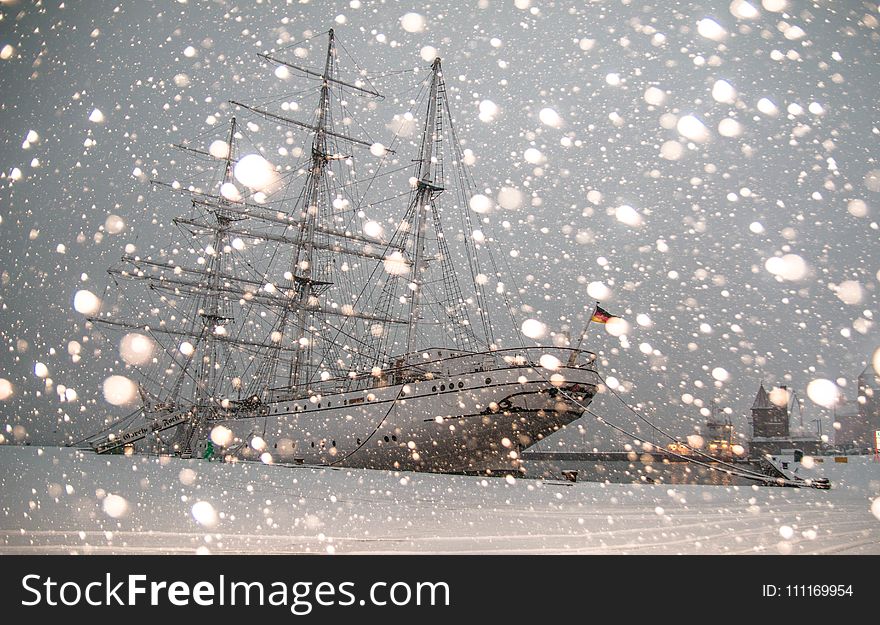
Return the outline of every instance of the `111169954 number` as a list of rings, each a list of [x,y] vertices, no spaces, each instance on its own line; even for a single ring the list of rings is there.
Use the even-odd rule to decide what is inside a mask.
[[[771,584],[764,584],[762,588],[762,596],[767,597],[852,597],[854,593],[853,588],[851,584],[808,584],[779,586]]]

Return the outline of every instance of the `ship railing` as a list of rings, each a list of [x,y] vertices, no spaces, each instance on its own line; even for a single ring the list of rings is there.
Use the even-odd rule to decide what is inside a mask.
[[[550,355],[558,359],[562,368],[574,368],[595,371],[596,354],[587,350],[564,347],[527,347],[502,349],[489,352],[458,352],[442,348],[427,349],[396,359],[393,366],[382,369],[377,375],[371,372],[365,372],[353,377],[336,377],[307,385],[309,390],[282,388],[271,389],[272,395],[288,398],[303,398],[318,394],[335,394],[341,386],[350,391],[367,390],[431,379],[436,379],[464,372],[487,372],[501,369],[518,368],[540,363],[542,356]],[[421,360],[417,363],[413,362],[416,357]],[[426,352],[431,358],[424,359]],[[473,361],[468,366],[467,360]]]
[[[552,356],[560,361],[562,367],[595,369],[595,364],[597,357],[595,353],[583,349],[563,347],[527,347],[525,348],[513,348],[497,350],[490,354],[500,356],[505,363],[510,366],[524,366],[530,363],[539,364],[543,356]]]
[[[577,348],[563,347],[536,347],[507,348],[484,352],[467,352],[450,350],[442,348],[429,348],[403,356],[396,360],[395,365],[391,370],[401,367],[421,367],[436,368],[459,371],[464,368],[455,361],[475,360],[482,369],[475,368],[474,371],[498,369],[500,364],[517,367],[526,366],[532,363],[537,364],[543,355],[554,355],[566,366],[576,368],[582,367],[593,368],[597,357],[593,352]]]

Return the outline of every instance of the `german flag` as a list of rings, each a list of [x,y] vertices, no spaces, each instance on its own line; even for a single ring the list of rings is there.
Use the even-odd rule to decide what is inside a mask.
[[[591,317],[590,321],[603,324],[607,322],[613,315],[597,305],[594,312]]]

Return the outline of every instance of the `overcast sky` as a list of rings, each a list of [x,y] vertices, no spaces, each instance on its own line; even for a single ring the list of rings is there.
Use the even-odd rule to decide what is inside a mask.
[[[520,320],[539,318],[553,332],[579,332],[595,298],[631,325],[621,338],[592,327],[586,346],[602,355],[602,373],[615,379],[626,399],[679,435],[706,420],[699,408],[726,407],[741,430],[759,382],[791,385],[805,399],[805,425],[824,417],[823,433],[831,427],[830,413],[807,397],[807,384],[818,379],[838,380],[854,398],[853,381],[878,348],[878,108],[880,16],[876,3],[763,0],[710,2],[402,2],[65,2],[0,2],[0,330],[3,341],[0,369],[0,425],[22,426],[34,442],[58,442],[98,430],[105,419],[125,413],[103,400],[101,382],[112,373],[129,374],[112,339],[93,340],[72,300],[82,288],[104,297],[108,268],[131,242],[141,249],[166,243],[172,232],[166,225],[186,208],[184,200],[150,190],[149,177],[175,180],[184,164],[168,145],[207,132],[211,116],[228,119],[226,101],[289,89],[255,55],[332,27],[360,65],[377,75],[429,65],[433,47],[443,59],[459,132],[475,155],[474,178],[490,198],[504,186],[519,189],[527,200],[517,209],[495,208],[491,226],[507,220],[514,226],[501,238],[516,284],[522,287]],[[388,97],[363,120],[372,137],[380,139],[391,116],[405,112],[414,78],[406,72],[376,80]],[[633,421],[619,403],[599,397],[593,409],[623,424]],[[119,215],[125,228],[113,235],[104,227],[109,215]],[[62,401],[58,385],[76,390],[75,401]],[[80,343],[79,359],[71,356],[71,340]]]

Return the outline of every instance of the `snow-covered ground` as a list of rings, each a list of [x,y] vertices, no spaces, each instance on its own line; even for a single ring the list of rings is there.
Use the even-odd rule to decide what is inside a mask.
[[[143,457],[99,456],[70,449],[4,446],[0,448],[0,553],[292,553],[315,552],[346,553],[686,553],[880,553],[880,504],[871,505],[880,492],[880,463],[852,456],[846,465],[827,461],[816,466],[816,473],[828,476],[835,484],[833,490],[708,486],[677,486],[571,483],[370,471],[293,468],[246,463],[236,465]]]

